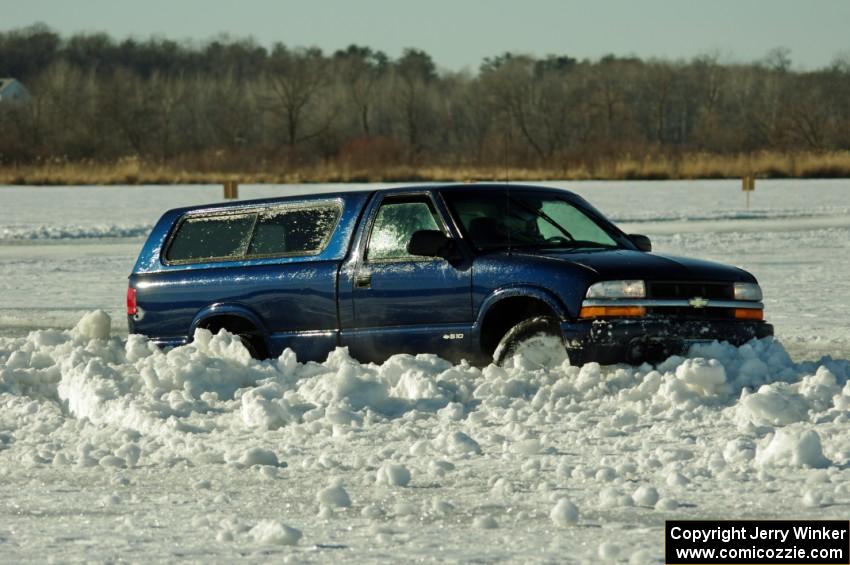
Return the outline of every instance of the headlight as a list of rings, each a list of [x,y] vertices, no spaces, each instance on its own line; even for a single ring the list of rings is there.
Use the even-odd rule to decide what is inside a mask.
[[[586,298],[645,298],[646,292],[644,281],[640,280],[622,280],[620,281],[605,281],[593,284],[587,289]]]
[[[754,283],[734,283],[734,296],[735,300],[756,301],[761,301],[763,297],[762,292],[758,284]]]

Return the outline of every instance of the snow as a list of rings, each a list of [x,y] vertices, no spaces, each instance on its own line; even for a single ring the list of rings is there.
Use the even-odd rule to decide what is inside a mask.
[[[101,310],[86,313],[75,326],[72,331],[72,335],[79,338],[91,340],[96,339],[105,339],[109,336],[111,321],[107,313]]]
[[[488,515],[476,517],[473,521],[474,527],[481,529],[496,529],[499,527],[498,523],[492,515]]]
[[[564,527],[573,526],[578,523],[579,515],[579,511],[575,504],[567,499],[561,498],[552,509],[550,513],[550,517],[553,523],[557,526]]]
[[[410,483],[411,477],[411,472],[405,465],[388,462],[384,462],[377,471],[377,478],[376,483],[391,486],[396,486],[405,487]]]
[[[3,493],[36,510],[48,504],[47,493],[68,493],[66,504],[80,504],[96,523],[105,520],[82,502],[97,499],[96,507],[134,508],[132,515],[149,521],[169,499],[191,491],[199,506],[181,511],[234,524],[209,531],[218,544],[297,544],[302,531],[309,546],[323,546],[353,527],[346,540],[356,555],[369,559],[372,534],[359,533],[363,527],[389,527],[379,535],[402,552],[426,545],[447,525],[461,531],[532,527],[538,542],[546,537],[547,526],[580,528],[577,539],[602,544],[616,530],[620,548],[653,550],[645,539],[622,528],[624,523],[717,512],[732,494],[758,505],[760,515],[778,516],[790,510],[821,509],[833,490],[811,488],[812,481],[836,486],[849,479],[850,439],[846,426],[850,361],[827,359],[820,365],[793,362],[776,340],[766,339],[741,348],[719,345],[695,347],[688,358],[673,358],[658,367],[555,366],[536,370],[452,366],[430,355],[396,355],[383,365],[361,365],[340,348],[323,363],[300,363],[290,350],[277,359],[260,362],[245,357],[240,341],[223,331],[216,335],[200,330],[193,343],[164,353],[141,339],[103,335],[110,324],[105,313],[94,311],[70,331],[36,330],[21,338],[0,338],[0,387]],[[751,416],[751,398],[791,388],[802,417],[791,422]],[[41,510],[26,519],[41,525],[5,548],[11,557],[27,555],[38,541],[60,536],[68,525]],[[479,537],[480,544],[451,545],[454,557],[518,555],[533,543],[500,550]],[[768,502],[760,484],[768,482],[796,492],[797,507]],[[261,401],[285,411],[286,418],[247,418]],[[196,528],[177,513],[167,521],[179,540]],[[34,476],[58,482],[46,491],[24,488]],[[423,387],[398,386],[410,374],[431,385]],[[97,497],[66,485],[90,483]],[[264,497],[280,499],[276,504],[256,504]],[[461,418],[445,418],[448,405]],[[214,555],[225,556],[230,549],[217,546]],[[121,530],[114,541],[132,542]],[[752,372],[753,360],[766,369]],[[827,507],[841,513],[844,503]]]
[[[619,545],[609,542],[600,543],[598,550],[598,556],[605,562],[615,562],[620,555],[621,549]]]
[[[57,226],[47,225],[7,226],[0,228],[0,241],[9,242],[32,240],[77,240],[107,238],[137,238],[146,237],[154,224],[105,224],[85,225],[67,224]]]
[[[237,337],[199,330],[192,344],[163,352],[139,336],[126,336],[122,310],[124,285],[141,240],[116,237],[0,238],[0,548],[0,561],[110,561],[144,553],[146,560],[345,562],[500,560],[518,562],[660,562],[663,520],[731,516],[741,518],[845,518],[850,504],[850,335],[847,330],[850,270],[844,260],[850,245],[847,181],[759,183],[752,213],[724,207],[740,196],[738,183],[646,184],[589,183],[578,187],[599,209],[634,221],[627,231],[649,232],[659,249],[736,263],[755,272],[764,285],[768,318],[777,325],[777,336],[738,347],[715,343],[695,346],[685,355],[642,367],[515,363],[512,368],[457,366],[430,355],[396,355],[381,365],[361,364],[340,348],[321,363],[302,363],[291,350],[264,362],[252,360]],[[161,188],[0,188],[0,225],[58,227],[153,222],[163,208],[218,198],[216,187]],[[245,196],[268,195],[279,188],[241,187]]]
[[[317,500],[322,507],[333,508],[333,507],[346,508],[351,506],[351,500],[346,490],[339,484],[334,484],[319,491],[316,496]]]
[[[824,455],[820,437],[817,432],[811,429],[791,428],[782,428],[766,438],[758,448],[754,462],[759,466],[782,465],[800,467],[824,468],[832,464]]]
[[[256,525],[249,531],[249,535],[257,542],[261,544],[272,545],[294,545],[302,538],[302,532],[279,522],[271,520],[263,520]]]
[[[273,451],[257,447],[252,447],[247,450],[238,461],[243,465],[248,467],[258,465],[271,466],[276,467],[280,465],[277,455]]]
[[[642,506],[648,506],[653,507],[659,500],[659,493],[653,486],[642,485],[636,489],[632,496],[635,505]]]

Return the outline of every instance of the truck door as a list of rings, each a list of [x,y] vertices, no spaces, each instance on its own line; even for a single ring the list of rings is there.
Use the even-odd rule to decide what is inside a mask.
[[[353,328],[341,331],[343,344],[348,345],[353,356],[362,361],[380,361],[395,353],[434,353],[451,360],[458,360],[467,353],[472,324],[471,293],[471,267],[461,265],[455,266],[444,258],[412,256],[407,252],[407,245],[413,233],[419,230],[441,230],[448,235],[452,234],[429,193],[386,195],[371,212],[351,281],[354,316]]]

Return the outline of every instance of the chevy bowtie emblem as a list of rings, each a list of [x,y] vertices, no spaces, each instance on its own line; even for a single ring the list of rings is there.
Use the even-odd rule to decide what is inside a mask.
[[[709,304],[709,300],[704,298],[696,297],[689,300],[688,304],[694,308],[704,308]]]

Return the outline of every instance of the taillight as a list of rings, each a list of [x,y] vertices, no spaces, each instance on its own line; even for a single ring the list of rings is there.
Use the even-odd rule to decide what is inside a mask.
[[[128,287],[127,292],[126,304],[127,306],[127,314],[131,316],[136,315],[137,311],[137,302],[136,289],[133,287]]]

